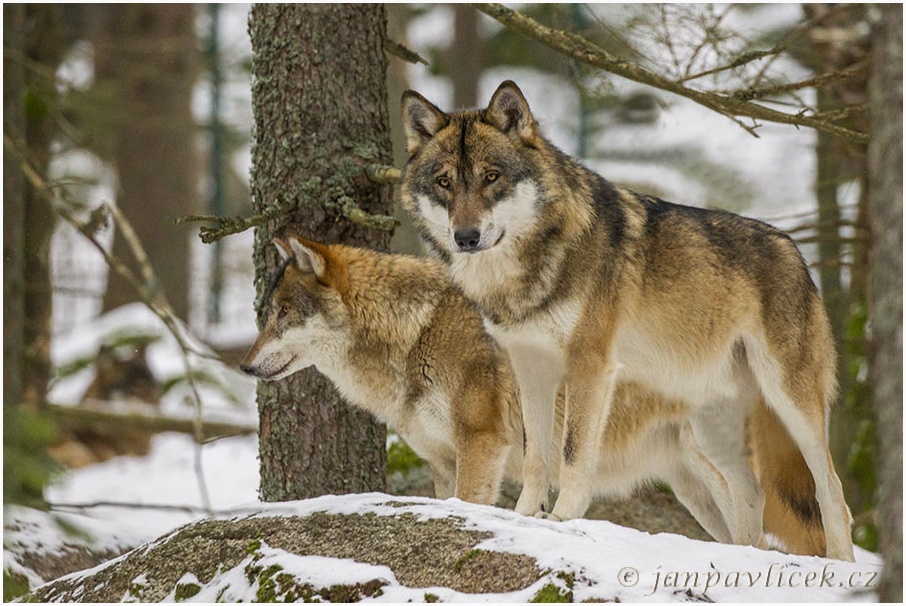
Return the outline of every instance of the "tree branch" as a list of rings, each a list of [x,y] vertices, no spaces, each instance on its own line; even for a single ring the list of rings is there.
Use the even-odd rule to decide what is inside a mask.
[[[762,88],[752,88],[728,93],[730,98],[741,101],[749,101],[753,99],[763,98],[811,87],[819,87],[830,82],[846,79],[854,76],[865,70],[868,66],[867,61],[862,61],[846,68],[797,82]]]
[[[373,182],[379,184],[395,184],[400,180],[401,174],[400,170],[392,166],[374,164],[366,165],[366,176]]]
[[[428,61],[415,52],[400,43],[393,41],[389,39],[385,39],[384,45],[384,49],[387,53],[410,63],[416,64],[420,63],[426,66],[430,65]]]
[[[300,197],[305,197],[301,193],[297,196],[287,196],[269,205],[265,211],[248,217],[224,217],[213,215],[190,215],[176,218],[173,223],[180,224],[191,222],[204,222],[216,224],[212,226],[202,226],[199,231],[199,236],[203,243],[209,244],[231,235],[242,232],[248,229],[261,226],[293,211],[299,206]],[[400,223],[391,216],[371,214],[359,208],[353,199],[347,196],[342,196],[335,200],[320,202],[323,207],[337,210],[352,223],[373,229],[393,231]],[[368,179],[381,184],[393,184],[399,177],[399,169],[380,165],[370,165],[365,168]]]
[[[93,428],[99,425],[117,428],[127,427],[155,433],[171,431],[191,435],[195,434],[195,420],[191,419],[170,417],[149,411],[147,404],[134,405],[118,402],[116,409],[111,409],[103,402],[87,400],[80,406],[64,406],[56,404],[47,404],[46,411],[61,425],[75,429]],[[239,424],[223,421],[214,421],[202,419],[201,439],[204,443],[215,438],[242,435],[252,435],[257,433],[257,426]]]
[[[835,125],[804,114],[788,114],[748,101],[741,101],[721,94],[688,88],[679,82],[650,71],[639,65],[612,55],[583,37],[568,32],[552,29],[514,10],[499,4],[473,4],[477,9],[517,32],[521,33],[570,58],[599,68],[627,79],[685,97],[726,116],[740,116],[770,122],[807,127],[830,133],[848,141],[865,143],[869,140],[866,134]]]
[[[763,58],[781,53],[784,49],[780,47],[775,47],[768,50],[758,50],[745,53],[741,55],[736,59],[728,64],[694,74],[685,76],[676,82],[683,83],[739,67]]]

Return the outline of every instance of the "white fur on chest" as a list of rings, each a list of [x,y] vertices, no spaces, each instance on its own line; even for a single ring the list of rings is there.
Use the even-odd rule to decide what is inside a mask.
[[[558,384],[565,378],[567,366],[566,352],[568,344],[577,325],[583,309],[581,301],[574,299],[551,307],[544,311],[515,326],[500,326],[485,320],[486,329],[508,353],[517,375],[522,389],[528,389],[527,383],[539,381],[553,383],[554,392]]]
[[[535,314],[517,325],[501,326],[485,320],[486,329],[505,349],[518,348],[527,348],[540,349],[563,355],[577,325],[583,310],[583,303],[578,299],[574,299],[553,305],[544,311]]]
[[[509,243],[504,243],[489,250],[474,254],[454,254],[451,260],[449,270],[454,281],[463,291],[468,298],[480,302],[495,295],[500,289],[512,281],[521,279],[524,269],[522,262]]]

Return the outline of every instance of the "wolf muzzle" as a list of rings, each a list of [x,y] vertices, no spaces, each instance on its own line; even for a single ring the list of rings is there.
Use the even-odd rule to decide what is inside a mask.
[[[480,230],[474,227],[470,227],[462,229],[456,230],[454,234],[454,241],[461,252],[476,252],[481,250],[480,242],[481,240],[481,234]]]

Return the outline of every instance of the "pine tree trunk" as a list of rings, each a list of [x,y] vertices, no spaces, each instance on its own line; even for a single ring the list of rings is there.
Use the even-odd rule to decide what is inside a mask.
[[[870,223],[872,234],[870,307],[872,351],[870,364],[879,446],[879,518],[881,554],[885,563],[880,588],[880,601],[897,603],[903,600],[902,542],[903,514],[903,467],[902,463],[903,395],[902,329],[903,291],[902,239],[903,167],[903,8],[901,4],[879,5],[873,35],[872,79],[870,84],[871,142],[869,147]]]
[[[192,98],[197,78],[200,54],[196,41],[195,7],[190,4],[127,4],[96,7],[100,27],[96,37],[98,80],[115,91],[119,113],[113,116],[117,135],[112,158],[117,168],[120,188],[117,203],[132,224],[147,253],[169,302],[179,317],[188,321],[189,300],[190,238],[186,228],[173,226],[175,217],[199,212],[199,164],[196,151],[196,129],[192,109]],[[103,307],[107,310],[139,300],[133,287],[111,271]],[[132,259],[128,246],[115,236],[113,253],[125,262]]]
[[[383,5],[314,4],[296,5],[255,4],[250,12],[249,27],[254,55],[253,72],[254,143],[252,157],[252,200],[256,213],[278,202],[291,202],[296,209],[256,233],[255,256],[259,324],[264,318],[260,299],[277,261],[271,239],[285,231],[326,242],[339,242],[386,250],[390,233],[355,225],[340,215],[336,205],[346,195],[367,213],[386,215],[393,209],[390,187],[373,185],[364,175],[363,166],[372,162],[391,163],[386,94],[386,61],[383,51],[386,23]],[[383,490],[385,483],[385,429],[367,414],[345,405],[329,382],[311,368],[280,382],[259,384],[261,498],[266,501],[299,499],[324,494]]]

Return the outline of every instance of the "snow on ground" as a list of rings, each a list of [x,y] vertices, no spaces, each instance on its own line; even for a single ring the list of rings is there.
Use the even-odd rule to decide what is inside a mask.
[[[309,583],[316,588],[362,583],[378,578],[387,582],[381,595],[364,601],[391,602],[424,601],[426,594],[433,594],[443,601],[527,602],[550,582],[572,592],[574,602],[605,599],[618,601],[817,602],[874,601],[880,562],[877,556],[857,549],[857,562],[850,563],[814,557],[793,556],[753,548],[703,542],[668,534],[652,535],[601,521],[578,520],[555,522],[522,516],[510,510],[471,504],[454,499],[443,501],[419,497],[391,497],[377,493],[327,497],[295,502],[252,506],[231,517],[264,516],[306,516],[317,512],[387,516],[411,514],[422,520],[458,518],[466,530],[489,532],[493,536],[476,545],[475,549],[523,554],[533,558],[545,575],[526,589],[508,593],[468,594],[441,587],[412,588],[401,585],[389,568],[342,559],[297,555],[267,546],[264,536],[254,564],[267,568],[276,565],[300,584]],[[253,601],[259,588],[243,571],[253,562],[251,553],[248,559],[203,584],[193,577],[185,581],[200,585],[202,590],[186,601],[210,602],[214,600]],[[101,567],[73,575],[78,578],[96,571]]]
[[[793,556],[754,548],[698,541],[671,534],[652,535],[603,521],[581,520],[555,522],[522,516],[510,510],[467,503],[454,499],[443,501],[419,497],[396,498],[375,493],[359,495],[327,496],[300,502],[266,505],[260,515],[307,515],[319,511],[349,514],[369,512],[390,517],[410,512],[422,519],[463,518],[466,529],[491,532],[494,536],[479,544],[476,548],[528,555],[536,560],[540,568],[574,573],[574,602],[598,598],[615,598],[621,601],[686,601],[686,589],[715,601],[778,601],[801,602],[874,601],[880,562],[876,555],[857,548],[857,564],[814,557]],[[418,589],[416,594],[404,588],[394,591],[389,587],[378,601],[422,601],[426,591],[439,595],[443,601],[528,601],[549,579],[545,579],[516,594],[463,595],[448,590]]]

